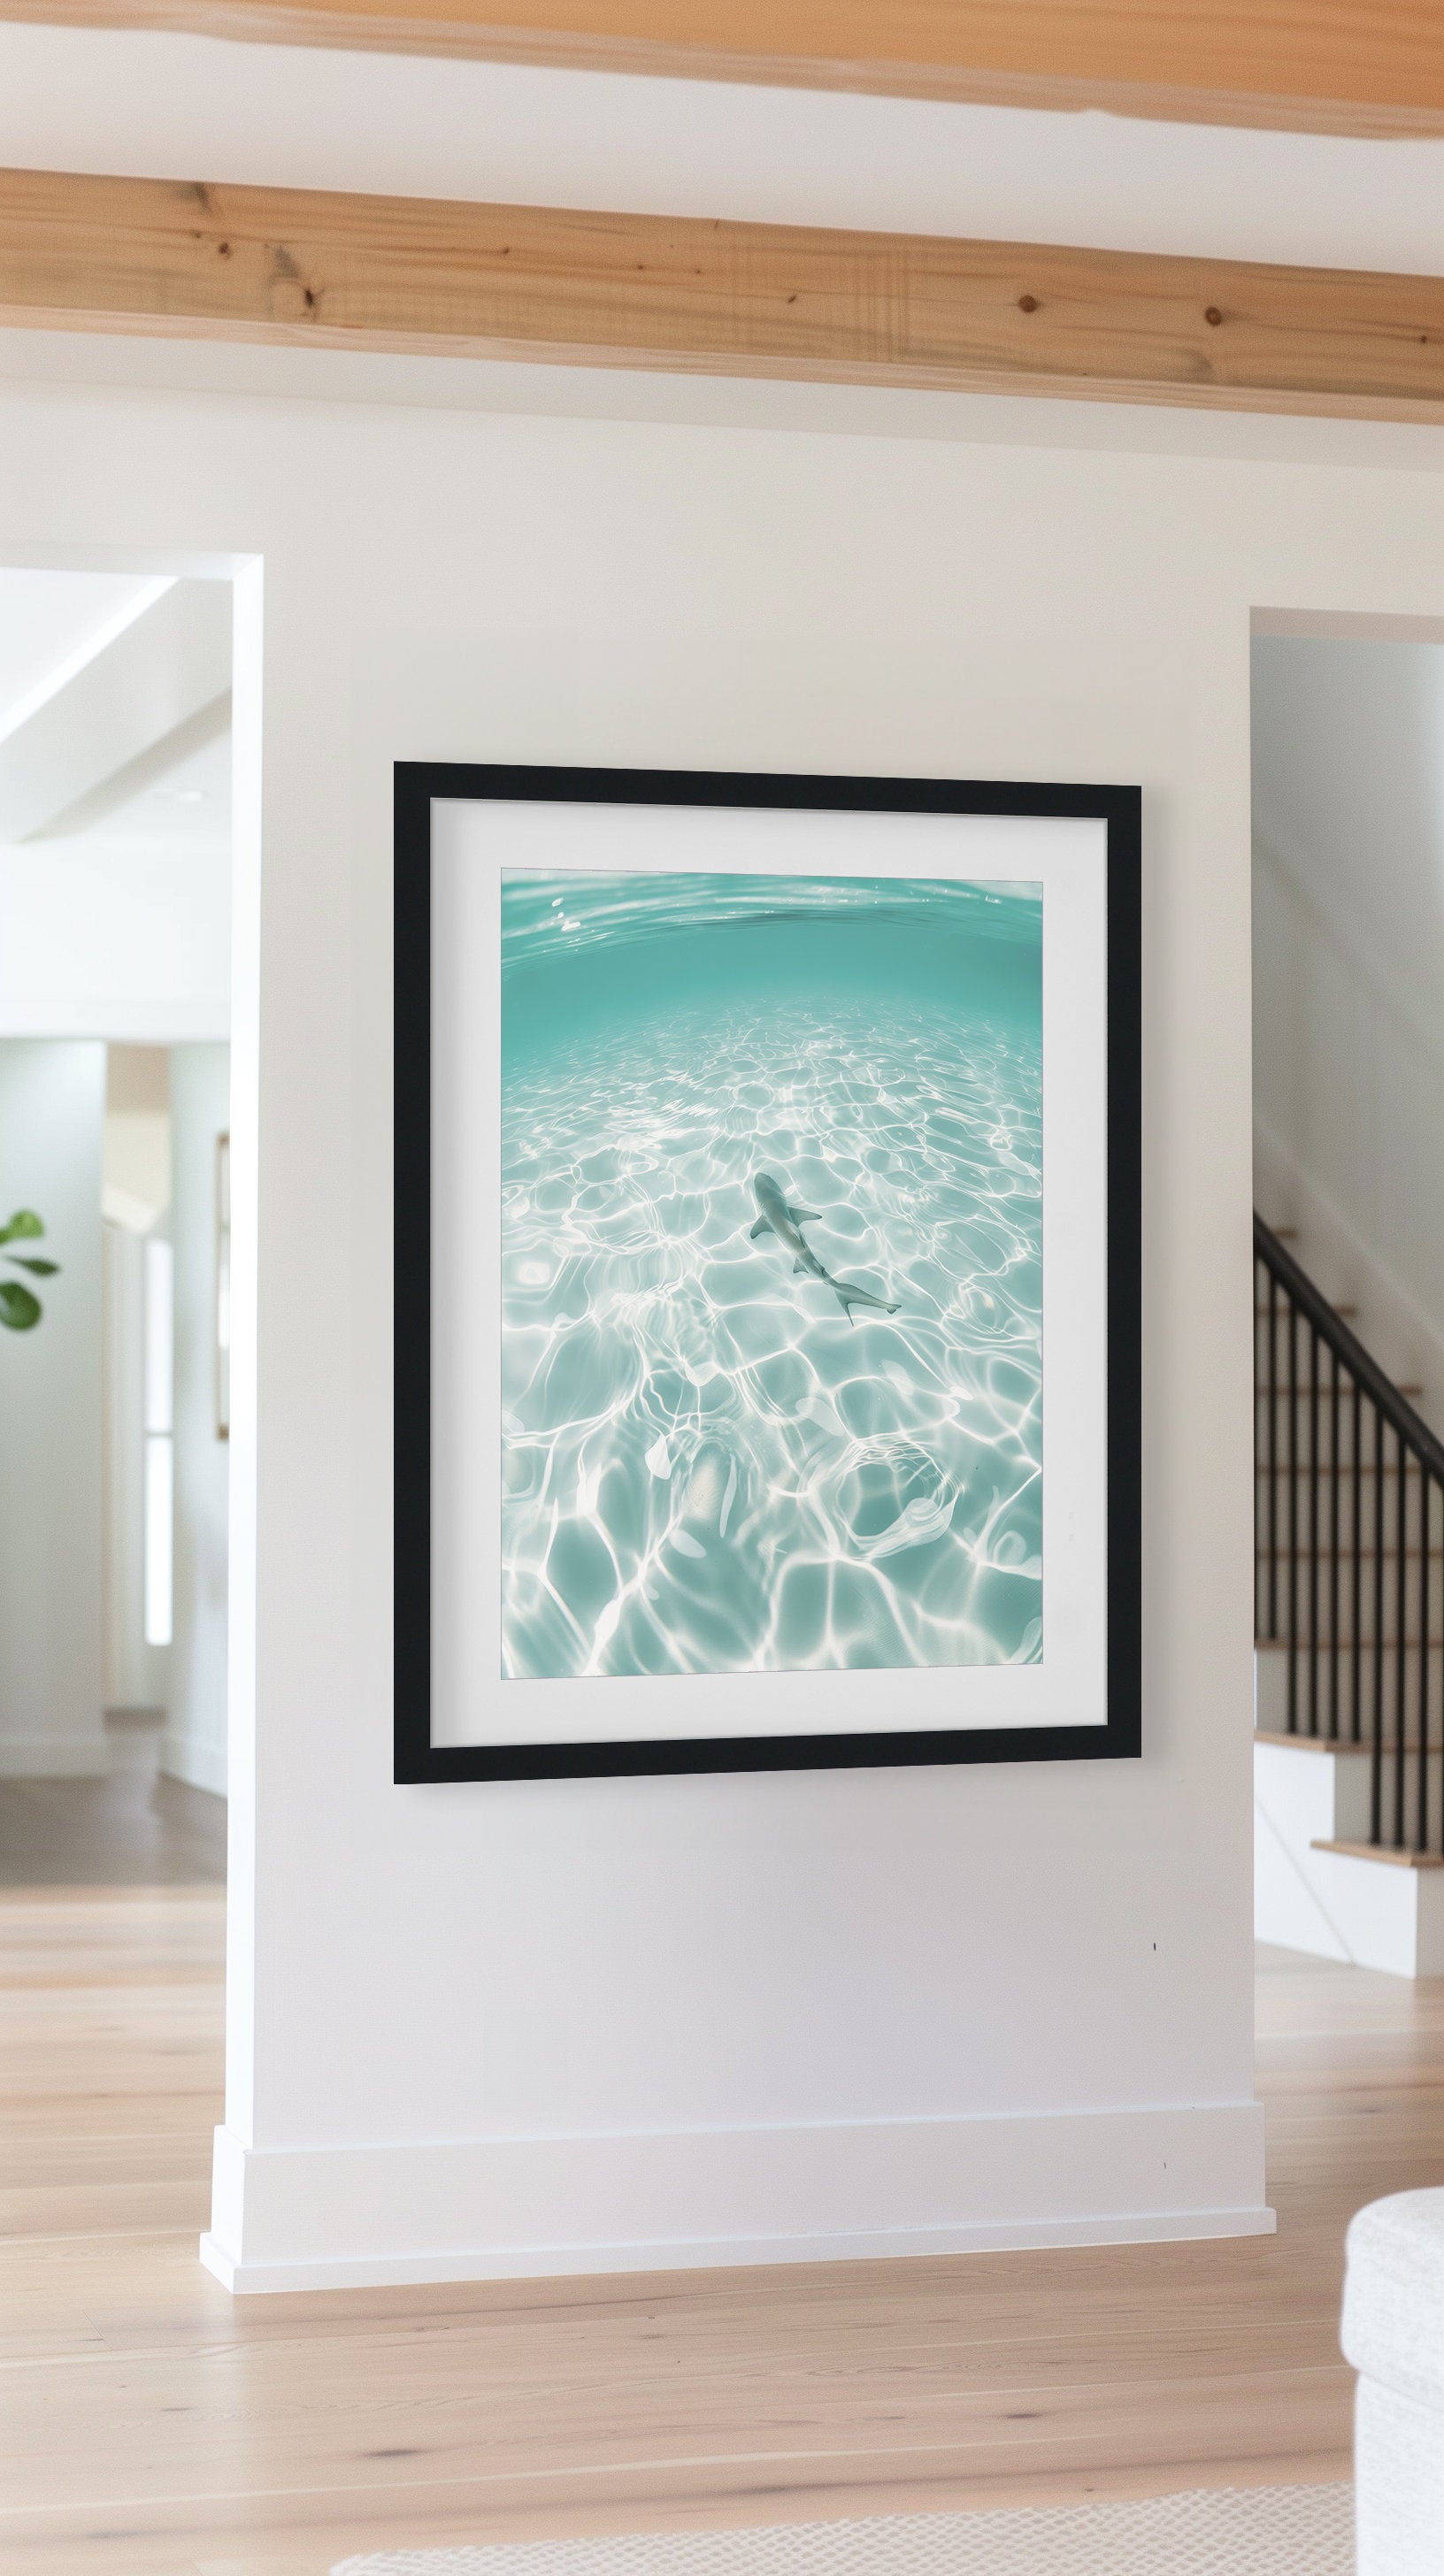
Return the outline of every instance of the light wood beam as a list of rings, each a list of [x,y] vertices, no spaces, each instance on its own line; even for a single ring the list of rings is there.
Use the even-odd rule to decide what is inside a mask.
[[[1434,0],[1125,0],[2,0],[4,17],[97,26],[162,28],[230,37],[1069,108],[1102,107],[1130,114],[1353,133],[1444,132],[1444,12]]]
[[[1296,411],[1435,418],[1444,404],[1444,280],[1083,250],[639,216],[14,171],[0,173],[0,319],[19,324],[947,389],[1010,389]]]

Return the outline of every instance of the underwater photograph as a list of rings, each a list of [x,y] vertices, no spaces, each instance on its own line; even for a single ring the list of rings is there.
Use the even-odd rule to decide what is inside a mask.
[[[1042,1660],[1042,894],[1039,885],[882,876],[502,871],[502,1647],[504,1676],[519,1679],[1025,1664]]]

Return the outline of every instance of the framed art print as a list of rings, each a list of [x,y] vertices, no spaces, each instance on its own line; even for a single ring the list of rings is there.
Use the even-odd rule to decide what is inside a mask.
[[[403,764],[396,771],[396,1775],[399,1781],[1127,1756],[1139,1752],[1139,794],[1137,789]]]

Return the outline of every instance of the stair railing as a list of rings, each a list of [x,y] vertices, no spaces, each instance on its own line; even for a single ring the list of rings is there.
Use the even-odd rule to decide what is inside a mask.
[[[1403,1852],[1444,1851],[1444,1796],[1431,1795],[1431,1768],[1444,1752],[1444,1637],[1430,1632],[1444,1625],[1444,1446],[1277,1236],[1254,1215],[1256,1358],[1256,1638],[1281,1648],[1286,1658],[1288,1734],[1369,1748],[1371,1756],[1371,1845]]]

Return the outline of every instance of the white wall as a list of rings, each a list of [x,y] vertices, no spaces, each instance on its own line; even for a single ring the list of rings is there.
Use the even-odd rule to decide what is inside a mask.
[[[1255,641],[1253,676],[1256,1180],[1262,1212],[1299,1229],[1301,1255],[1330,1296],[1356,1304],[1361,1335],[1395,1377],[1423,1384],[1430,1418],[1444,1419],[1444,1190],[1438,1182],[1444,1096],[1444,643],[1272,636]]]
[[[1252,2095],[1249,614],[1259,602],[1420,613],[1444,609],[1444,486],[1431,474],[1327,461],[1401,451],[1397,432],[1296,438],[1301,465],[1196,452],[1147,454],[1154,418],[977,403],[958,442],[34,388],[0,407],[4,540],[264,558],[264,865],[256,894],[246,810],[239,812],[233,1116],[237,1269],[258,1245],[257,1297],[238,1295],[233,1451],[231,2068],[209,2260],[245,2286],[1242,2229],[1263,2224],[1262,2130]],[[400,756],[1138,780],[1145,784],[1145,1754],[1142,1763],[395,1789],[390,1780],[389,874],[391,762]],[[258,707],[244,655],[237,663],[237,744],[247,746]],[[240,585],[242,627],[262,608],[254,574]]]
[[[215,1361],[216,1205],[216,1142],[229,1122],[229,1050],[221,1045],[177,1046],[171,1053],[172,1199],[167,1231],[173,1244],[175,1336],[174,1437],[175,1503],[174,1609],[162,1768],[196,1786],[221,1793],[226,1789],[228,1443],[217,1438]]]
[[[33,1283],[44,1304],[41,1322],[28,1332],[0,1334],[0,1774],[50,1777],[106,1770],[101,1665],[101,1174],[106,1052],[100,1044],[0,1041],[0,1222],[22,1206],[34,1209],[46,1223],[45,1241],[14,1247],[59,1261],[60,1276]],[[5,1277],[27,1277],[0,1262]]]

